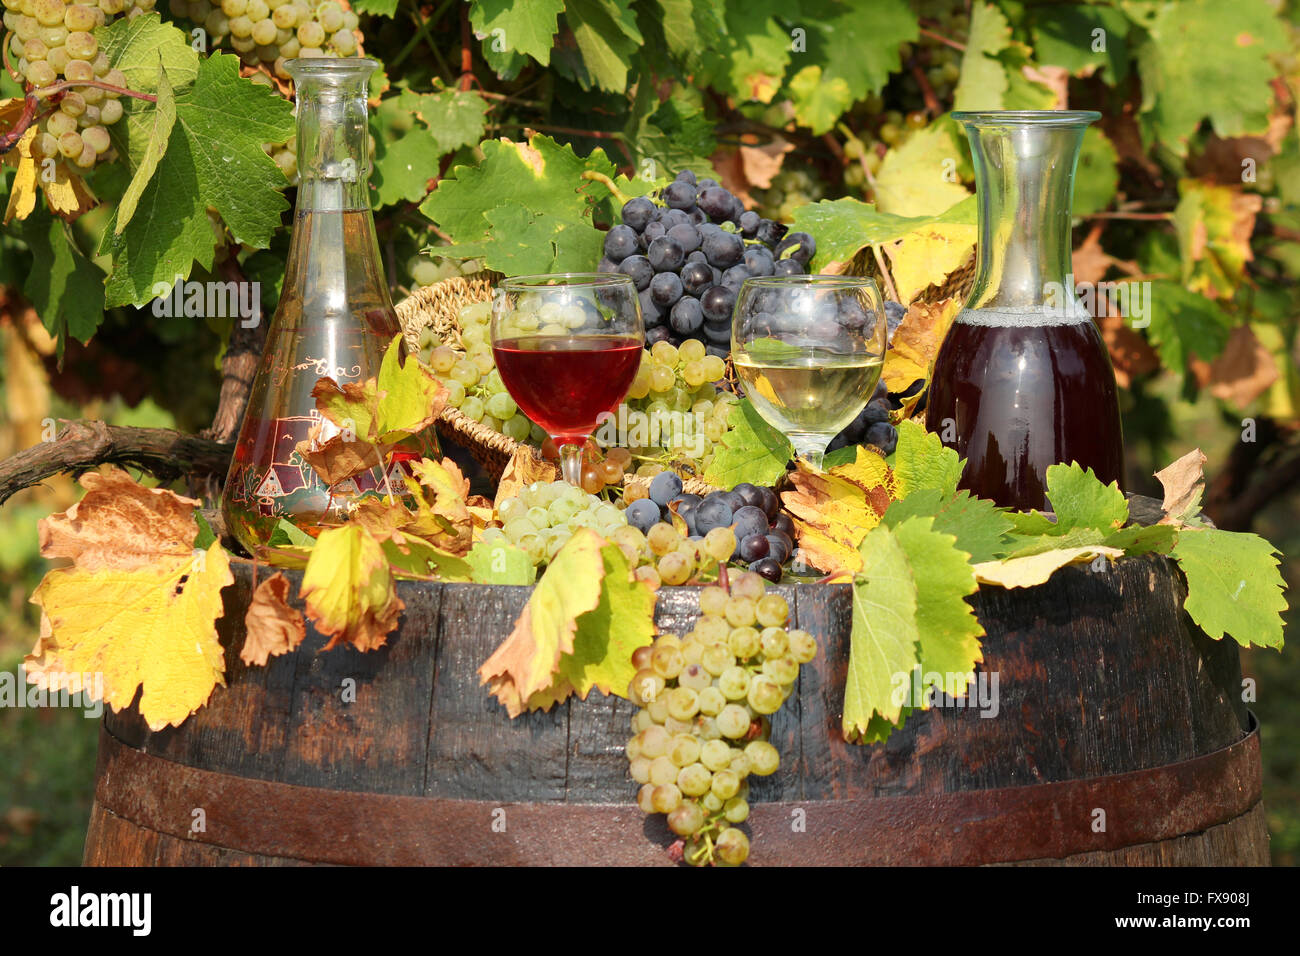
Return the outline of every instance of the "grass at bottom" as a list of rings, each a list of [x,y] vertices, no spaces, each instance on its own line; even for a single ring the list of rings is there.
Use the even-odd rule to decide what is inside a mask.
[[[87,717],[80,708],[7,708],[0,709],[0,866],[55,866],[80,864],[93,791],[98,721]],[[20,665],[21,657],[4,656],[0,669],[14,675]]]

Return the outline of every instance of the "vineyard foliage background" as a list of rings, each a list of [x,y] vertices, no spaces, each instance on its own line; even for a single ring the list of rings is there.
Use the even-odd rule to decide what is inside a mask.
[[[482,264],[512,272],[595,267],[600,235],[617,208],[598,181],[576,198],[569,184],[585,170],[616,178],[631,193],[684,166],[714,174],[754,206],[818,235],[817,268],[884,267],[900,296],[915,295],[970,256],[973,179],[965,139],[947,114],[954,108],[1092,108],[1104,117],[1086,136],[1075,192],[1076,279],[1150,282],[1150,324],[1100,319],[1120,379],[1132,490],[1155,492],[1153,471],[1198,444],[1210,454],[1209,510],[1220,526],[1263,533],[1291,557],[1299,553],[1300,415],[1300,134],[1300,3],[1263,0],[966,3],[962,0],[528,0],[352,0],[367,54],[383,64],[372,85],[372,202],[392,295]],[[95,35],[131,88],[157,100],[125,100],[126,117],[111,129],[117,160],[98,163],[85,177],[94,207],[58,216],[14,148],[0,167],[0,192],[9,213],[0,232],[1,458],[50,436],[49,419],[86,417],[199,431],[217,422],[223,354],[242,334],[233,318],[154,314],[154,289],[177,278],[257,281],[269,316],[284,268],[293,185],[281,169],[293,123],[287,85],[241,65],[178,8],[113,20]],[[85,819],[55,791],[85,791],[86,722],[65,719],[49,766],[16,745],[32,721],[64,721],[65,714],[0,719],[0,762],[30,773],[0,812],[0,863],[35,845],[66,855]],[[0,665],[11,670],[36,630],[27,596],[45,568],[36,551],[35,519],[75,500],[73,486],[63,478],[13,497],[0,513]],[[1267,748],[1275,851],[1283,861],[1300,854],[1300,744],[1296,665],[1253,651],[1244,664],[1262,679],[1256,708],[1277,733]],[[16,124],[23,90],[6,71],[0,86],[0,136]],[[502,146],[499,139],[533,142],[534,154]],[[1300,578],[1294,558],[1283,567],[1292,588]]]

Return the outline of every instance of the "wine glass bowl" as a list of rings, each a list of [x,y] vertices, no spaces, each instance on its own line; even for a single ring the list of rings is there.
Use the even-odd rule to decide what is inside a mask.
[[[522,412],[546,431],[560,451],[562,475],[571,483],[580,486],[583,447],[603,413],[613,411],[625,397],[640,366],[645,336],[635,283],[624,275],[572,273],[508,278],[498,287],[493,302],[491,333],[495,364],[505,387]]]
[[[747,397],[764,420],[788,436],[797,454],[820,469],[827,444],[863,410],[878,382],[887,345],[887,325],[880,291],[870,277],[815,276],[771,276],[746,279],[733,312],[732,359]]]

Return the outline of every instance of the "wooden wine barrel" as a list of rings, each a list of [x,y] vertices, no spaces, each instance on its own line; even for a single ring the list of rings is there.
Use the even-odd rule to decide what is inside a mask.
[[[801,675],[796,695],[773,720],[783,768],[770,778],[751,778],[753,864],[1268,864],[1258,740],[1242,701],[1236,645],[1204,637],[1181,610],[1183,591],[1178,571],[1162,558],[1128,558],[1103,573],[1071,566],[1030,590],[983,589],[975,603],[987,630],[981,674],[989,691],[997,674],[997,708],[937,708],[913,715],[883,746],[852,746],[841,740],[840,717],[849,646],[851,598],[847,585],[783,587],[798,625],[820,636],[823,653]],[[324,639],[312,632],[297,652],[249,669],[238,658],[252,574],[242,565],[226,595],[222,632],[229,683],[181,727],[151,734],[133,709],[104,719],[85,863],[96,865],[217,864],[667,864],[671,837],[658,816],[648,819],[637,809],[622,750],[634,709],[626,700],[599,695],[511,721],[477,681],[476,669],[506,635],[530,592],[527,588],[401,583],[406,610],[390,646],[366,655],[345,648],[318,654]],[[661,590],[657,614],[660,628],[684,631],[699,607],[695,588]]]

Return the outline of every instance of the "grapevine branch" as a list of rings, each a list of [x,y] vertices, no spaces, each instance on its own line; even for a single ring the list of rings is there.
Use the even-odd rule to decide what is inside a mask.
[[[222,359],[222,378],[217,409],[212,424],[203,434],[205,438],[220,442],[231,442],[235,439],[247,405],[253,379],[264,344],[269,317],[264,315],[253,328],[245,328],[241,321],[234,324],[226,352]],[[228,278],[238,284],[247,281],[233,255],[223,262],[223,268]]]
[[[168,429],[111,426],[101,421],[62,421],[55,439],[31,447],[0,463],[0,505],[17,492],[63,472],[81,473],[103,463],[135,467],[166,480],[193,473],[225,475],[234,446]]]

